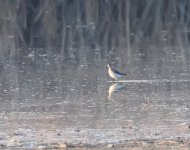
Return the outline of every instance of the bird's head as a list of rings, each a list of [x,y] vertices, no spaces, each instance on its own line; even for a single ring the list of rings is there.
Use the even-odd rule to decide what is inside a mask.
[[[108,63],[107,67],[109,68],[110,66]]]

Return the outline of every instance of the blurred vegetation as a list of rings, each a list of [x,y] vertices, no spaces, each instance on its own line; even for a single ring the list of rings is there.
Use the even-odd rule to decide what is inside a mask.
[[[154,56],[157,57],[163,53],[172,53],[176,47],[182,59],[182,63],[187,63],[190,55],[188,48],[189,47],[190,17],[190,0],[0,0],[0,52],[1,58],[6,57],[12,58],[17,57],[26,56],[32,52],[29,48],[46,48],[45,53],[60,53],[63,59],[72,59],[81,63],[86,60],[93,59],[99,60],[103,58],[115,56],[126,58],[130,61],[134,53],[138,53],[143,51],[144,55],[140,56],[145,59],[149,52]],[[146,51],[145,45],[159,45],[161,48],[167,45],[173,47],[174,49],[160,51],[156,50],[150,51]],[[135,51],[137,47],[143,48]]]

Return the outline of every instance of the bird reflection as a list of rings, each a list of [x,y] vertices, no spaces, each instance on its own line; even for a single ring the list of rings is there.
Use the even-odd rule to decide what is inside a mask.
[[[108,100],[110,100],[112,96],[113,93],[116,93],[120,91],[125,88],[125,86],[118,83],[114,83],[116,84],[112,84],[109,88],[108,95]]]

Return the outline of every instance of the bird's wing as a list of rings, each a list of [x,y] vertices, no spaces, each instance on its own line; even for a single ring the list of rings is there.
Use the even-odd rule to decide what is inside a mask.
[[[122,73],[114,69],[112,69],[113,71],[114,72],[119,75],[128,75],[126,73]]]

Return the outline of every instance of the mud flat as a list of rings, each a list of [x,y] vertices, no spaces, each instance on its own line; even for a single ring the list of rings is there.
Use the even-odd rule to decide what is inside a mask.
[[[159,130],[155,128],[146,128],[140,129],[134,126],[130,125],[115,129],[96,129],[74,128],[70,128],[62,130],[60,129],[42,129],[43,127],[38,126],[34,126],[31,128],[27,127],[23,128],[16,128],[14,129],[9,126],[9,130],[5,130],[0,132],[0,149],[11,149],[9,150],[29,149],[33,150],[38,149],[71,149],[69,150],[76,149],[87,150],[94,149],[92,150],[101,149],[116,149],[120,150],[125,149],[139,150],[144,149],[154,149],[158,150],[165,149],[169,149],[176,150],[174,149],[186,150],[190,148],[190,135],[188,135],[189,130],[189,126],[186,124],[181,124],[170,130],[163,128],[159,127]],[[30,125],[26,122],[26,126]],[[44,123],[44,127],[47,127],[45,123]],[[44,119],[42,122],[45,122]]]
[[[129,150],[127,149],[134,150],[145,150],[143,149],[149,150],[153,150],[151,149],[158,150],[163,150],[167,149],[178,150],[188,150],[190,147],[190,143],[188,142],[179,141],[171,140],[141,140],[137,141],[126,141],[122,143],[118,144],[112,144],[104,143],[96,145],[90,144],[85,144],[79,143],[79,144],[65,143],[61,144],[55,143],[42,143],[34,146],[30,145],[26,146],[8,146],[1,144],[0,149],[15,150],[29,150],[27,149],[34,150],[57,150],[61,150],[65,149],[72,150],[76,149],[81,150],[105,150],[109,149],[124,150]]]

